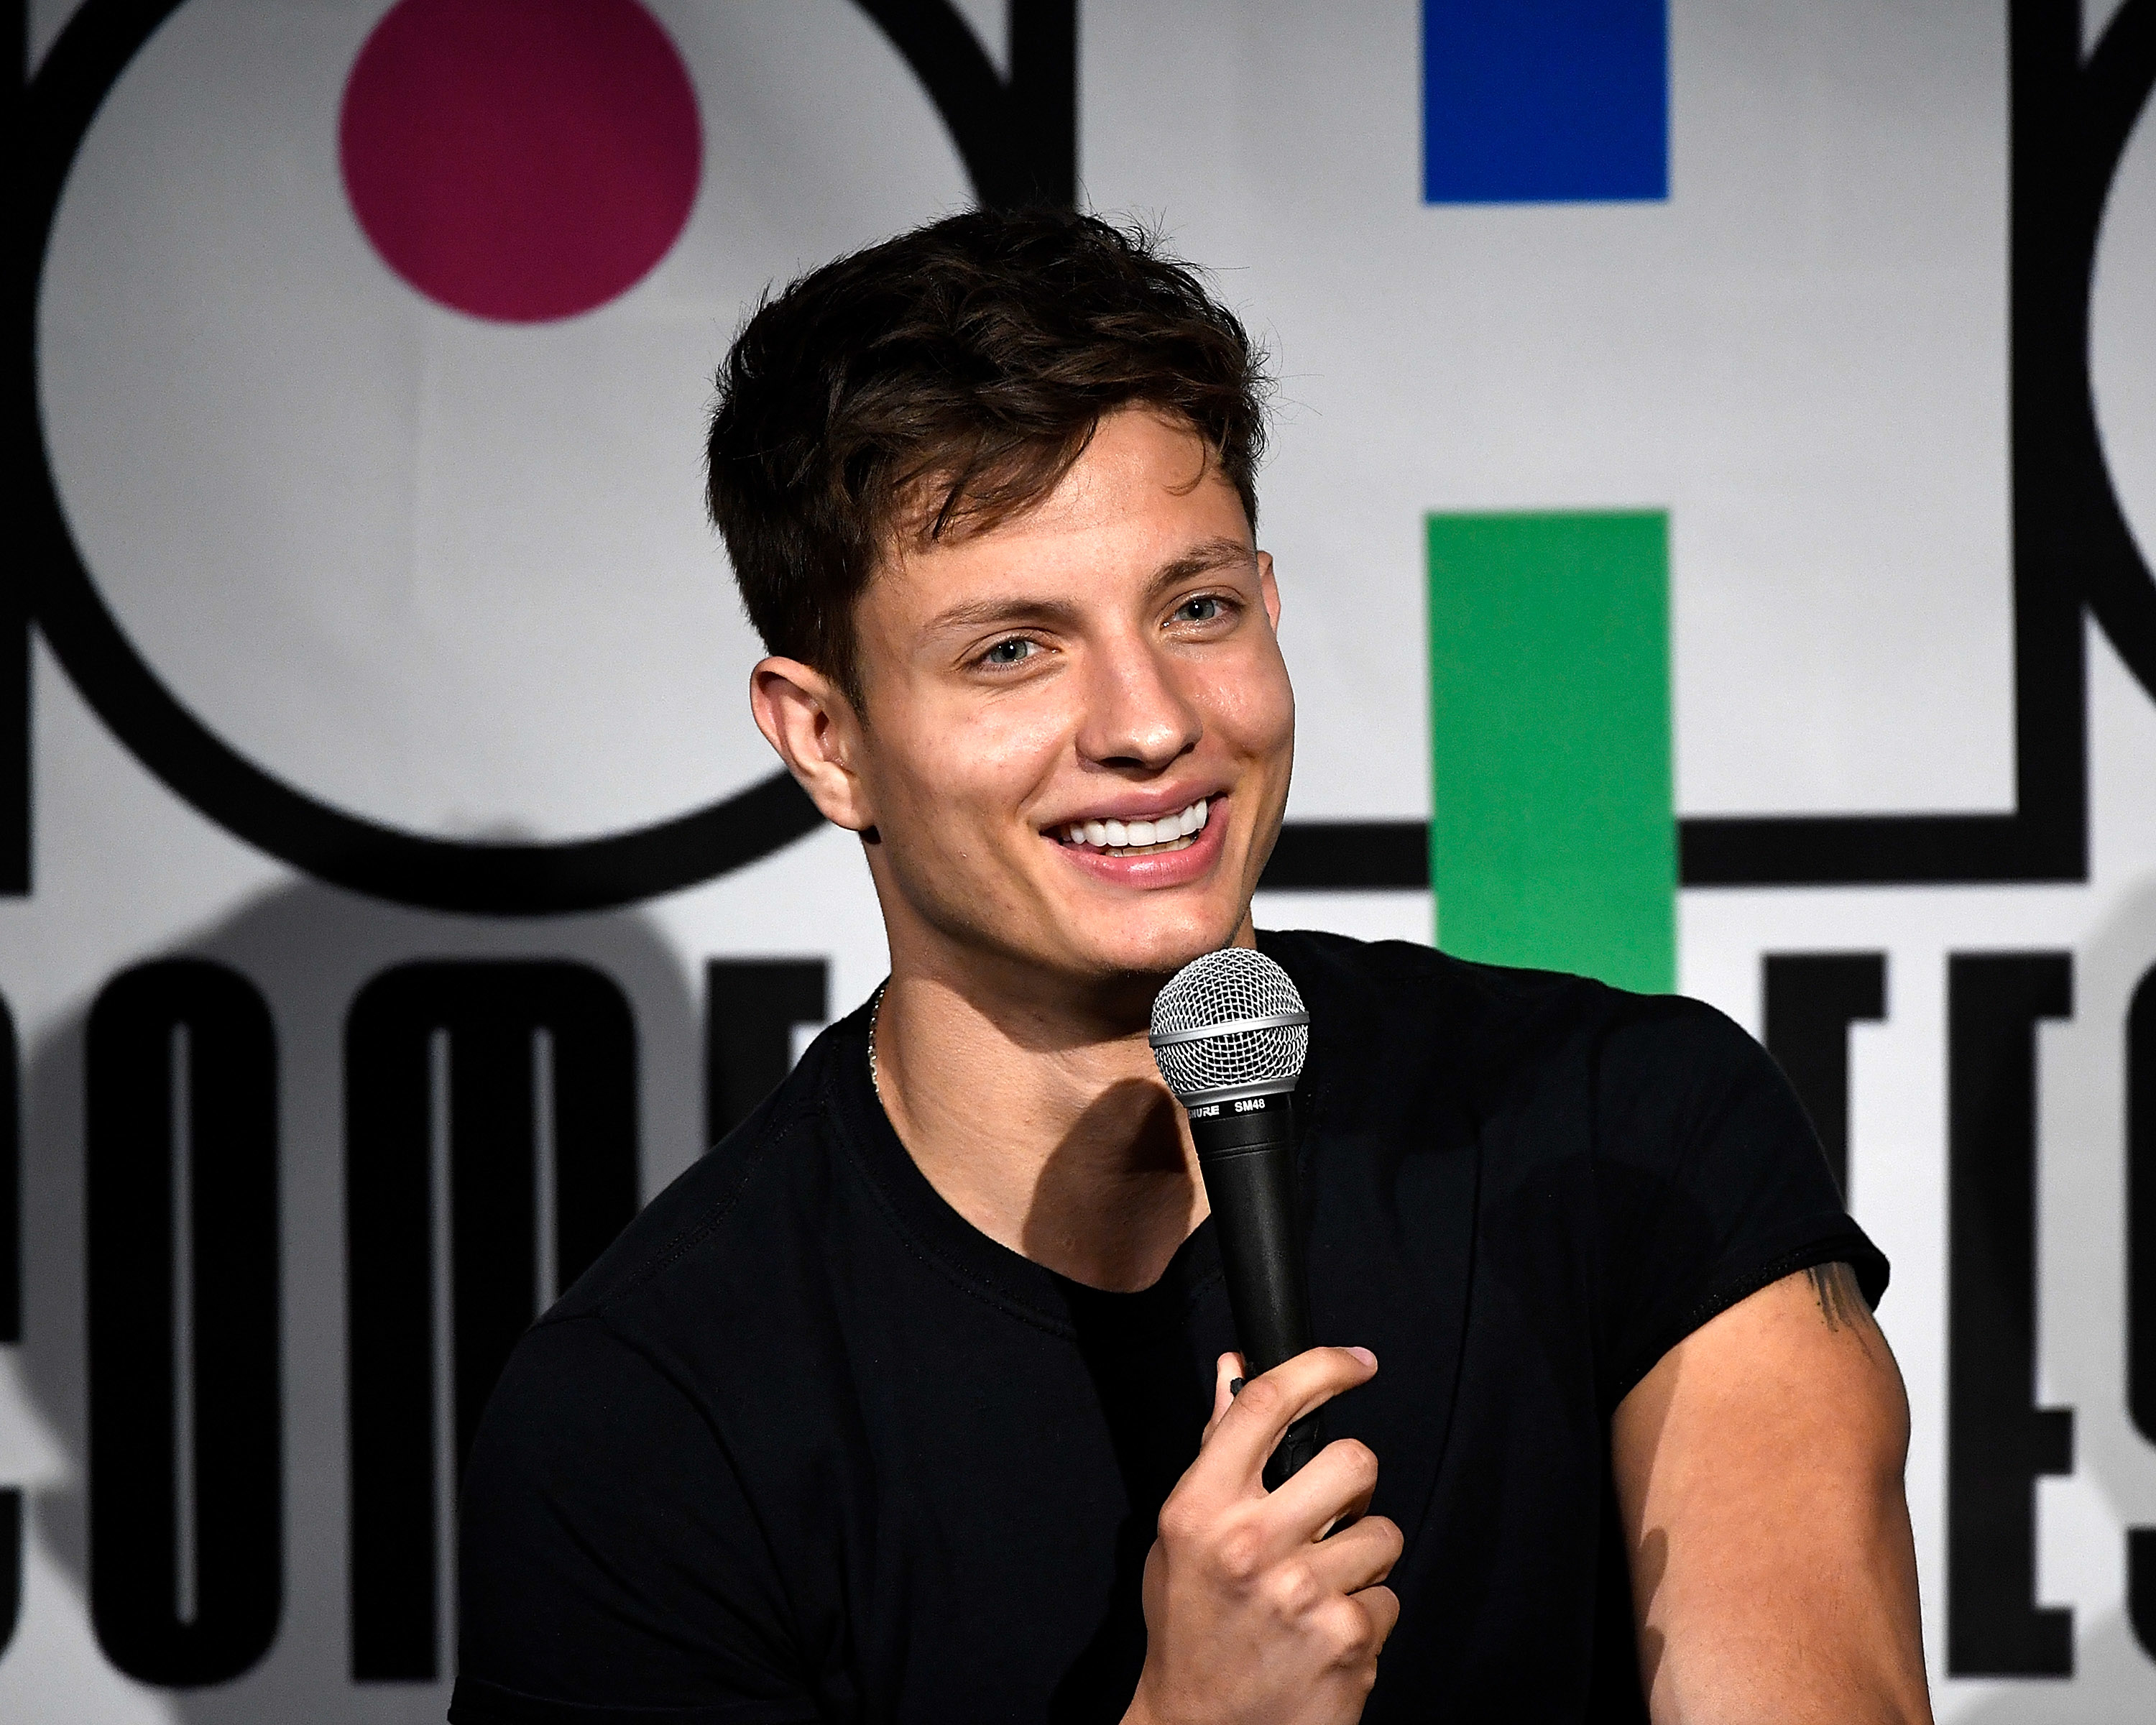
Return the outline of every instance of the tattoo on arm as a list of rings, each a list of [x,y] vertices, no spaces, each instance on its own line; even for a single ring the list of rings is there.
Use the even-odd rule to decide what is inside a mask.
[[[1870,1351],[1867,1332],[1876,1326],[1851,1266],[1839,1261],[1811,1267],[1806,1272],[1813,1287],[1825,1322],[1830,1332],[1849,1329],[1868,1355]]]

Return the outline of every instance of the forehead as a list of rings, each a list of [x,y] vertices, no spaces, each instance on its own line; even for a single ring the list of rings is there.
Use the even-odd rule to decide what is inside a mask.
[[[957,599],[993,593],[1019,593],[1045,599],[1084,599],[1142,585],[1201,547],[1214,567],[1229,547],[1251,554],[1251,527],[1240,495],[1222,474],[1201,438],[1187,425],[1144,409],[1127,409],[1105,417],[1086,449],[1050,493],[1036,504],[991,526],[905,546],[886,560],[870,583],[863,603],[893,620],[925,621]]]

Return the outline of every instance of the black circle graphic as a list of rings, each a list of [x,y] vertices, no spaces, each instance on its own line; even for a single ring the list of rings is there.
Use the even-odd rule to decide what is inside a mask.
[[[106,95],[139,51],[184,0],[86,0],[54,44],[26,93],[23,135],[27,225],[15,294],[17,409],[25,473],[23,527],[37,624],[80,692],[117,739],[173,792],[234,834],[322,880],[387,900],[425,908],[499,915],[550,915],[609,908],[698,884],[756,861],[816,829],[821,816],[783,770],[729,797],[672,819],[593,839],[552,844],[453,841],[401,830],[328,805],[259,767],[213,732],[168,690],[126,636],[97,590],[61,509],[45,439],[38,388],[38,304],[44,258],[64,186],[83,141]],[[976,180],[985,137],[1009,110],[988,100],[985,59],[985,56],[948,56],[926,84]],[[917,43],[880,14],[890,8],[867,0],[862,8],[892,37],[919,77],[923,49],[949,48],[948,31]]]

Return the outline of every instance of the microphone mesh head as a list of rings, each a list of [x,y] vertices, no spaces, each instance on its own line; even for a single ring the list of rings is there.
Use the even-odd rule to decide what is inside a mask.
[[[1151,1029],[1155,1038],[1245,1020],[1305,1014],[1304,1004],[1291,979],[1277,963],[1252,948],[1230,947],[1203,955],[1181,968],[1162,989],[1154,1004]],[[1183,1100],[1222,1090],[1291,1090],[1301,1072],[1308,1050],[1308,1026],[1303,1024],[1235,1030],[1154,1046],[1156,1061],[1168,1086]]]

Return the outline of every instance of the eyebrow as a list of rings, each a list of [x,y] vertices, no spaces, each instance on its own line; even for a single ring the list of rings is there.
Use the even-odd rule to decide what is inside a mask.
[[[1220,536],[1201,542],[1158,570],[1150,585],[1157,592],[1191,578],[1233,565],[1249,567],[1255,565],[1255,552],[1249,544],[1234,537]]]
[[[1017,597],[959,605],[942,613],[927,625],[927,633],[940,634],[969,629],[1002,627],[1032,623],[1070,627],[1079,619],[1077,608],[1067,601],[1029,597]]]
[[[937,634],[963,629],[1014,626],[1030,623],[1070,628],[1079,621],[1079,608],[1069,601],[1043,597],[1019,596],[957,605],[937,615],[927,626],[927,632]],[[1158,569],[1148,583],[1149,596],[1204,572],[1235,565],[1251,566],[1256,556],[1248,543],[1224,536],[1201,542]]]

